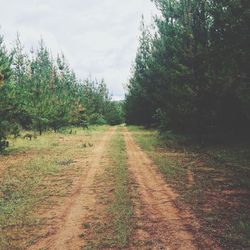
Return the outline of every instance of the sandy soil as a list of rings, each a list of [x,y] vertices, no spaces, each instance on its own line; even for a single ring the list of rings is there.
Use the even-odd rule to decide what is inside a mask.
[[[135,142],[130,132],[124,127],[123,132],[126,145],[127,161],[129,174],[131,181],[130,187],[134,212],[134,229],[127,249],[159,249],[178,250],[211,249],[220,249],[213,241],[199,232],[199,222],[188,207],[180,207],[176,205],[178,196],[167,184],[163,176],[147,155]],[[98,195],[98,190],[103,190],[102,186],[106,186],[103,176],[108,163],[107,154],[109,144],[112,136],[115,132],[115,127],[103,133],[97,141],[90,154],[74,159],[74,164],[80,168],[79,176],[74,182],[69,195],[63,198],[58,197],[59,201],[54,206],[50,207],[45,216],[41,213],[47,220],[42,236],[37,238],[36,242],[27,249],[32,250],[38,250],[42,249],[51,250],[77,250],[84,249],[83,246],[88,246],[88,240],[95,235],[89,235],[91,230],[84,228],[85,225],[92,225],[98,218],[102,216],[102,201]],[[191,186],[193,177],[190,173],[188,177]],[[107,195],[112,195],[108,191]],[[80,236],[85,234],[85,238]],[[101,213],[99,217],[98,211]]]
[[[102,158],[106,150],[106,146],[111,138],[116,128],[112,128],[112,129],[104,133],[103,137],[100,140],[99,144],[95,145],[91,154],[87,158],[75,160],[76,164],[86,164],[88,166],[74,185],[74,190],[71,196],[66,199],[61,205],[51,209],[50,213],[53,218],[53,224],[52,224],[48,234],[43,238],[39,240],[28,249],[33,250],[37,249],[70,250],[74,250],[81,249],[84,244],[84,239],[80,237],[85,219],[88,218],[91,211],[96,202],[96,196],[94,191],[95,179],[96,174],[102,171]]]
[[[136,228],[131,240],[130,249],[176,249],[180,250],[207,249],[220,249],[212,241],[199,235],[199,224],[188,208],[184,208],[180,209],[175,205],[177,196],[173,191],[166,183],[166,181],[157,168],[143,151],[139,147],[135,142],[131,135],[131,133],[124,129],[124,134],[126,145],[128,161],[128,166],[133,183],[132,185],[133,199],[135,214],[135,220]]]

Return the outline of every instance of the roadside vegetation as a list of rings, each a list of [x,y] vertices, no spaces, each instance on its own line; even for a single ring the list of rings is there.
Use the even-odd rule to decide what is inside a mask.
[[[123,136],[121,132],[121,126],[116,136],[112,142],[111,147],[110,153],[111,153],[112,160],[116,168],[113,168],[114,184],[114,200],[110,205],[109,209],[113,218],[112,222],[115,234],[114,236],[114,240],[116,247],[123,248],[127,246],[129,241],[129,238],[131,234],[132,226],[132,206],[130,194],[129,185],[128,170],[127,170],[125,142]]]
[[[142,19],[141,32],[137,54],[128,86],[128,91],[125,102],[126,123],[131,124],[148,126],[155,126],[162,131],[172,130],[176,133],[191,135],[202,143],[238,140],[250,140],[250,81],[250,72],[247,66],[250,59],[250,50],[248,44],[250,44],[250,28],[249,24],[250,16],[250,8],[249,1],[243,0],[236,1],[232,0],[225,1],[211,0],[182,0],[178,1],[168,0],[154,0],[160,14],[155,17],[152,26],[146,27]]]
[[[15,138],[20,137],[20,130],[30,130],[38,135],[50,130],[57,132],[64,127],[75,126],[85,128],[94,124],[102,125],[107,124],[115,125],[123,122],[123,117],[122,102],[115,102],[110,95],[104,80],[99,81],[90,79],[81,80],[77,78],[74,72],[70,67],[63,54],[54,59],[42,39],[37,48],[32,50],[28,54],[24,49],[18,35],[15,46],[10,51],[6,49],[3,36],[0,35],[0,153],[9,146],[10,140],[10,136]]]
[[[105,130],[108,130],[106,125],[101,127],[92,127],[88,130],[84,130],[76,128],[67,129],[57,134],[48,132],[34,140],[20,138],[13,140],[10,147],[6,153],[0,157],[0,236],[0,249],[24,249],[28,246],[47,233],[46,228],[46,216],[44,216],[47,210],[56,205],[59,200],[69,195],[74,180],[84,170],[84,166],[75,165],[75,160],[84,157],[89,154],[96,141]]]
[[[193,0],[187,1],[153,0],[160,13],[154,19],[152,25],[146,26],[142,20],[138,51],[133,66],[124,106],[127,125],[135,125],[147,128],[155,128],[155,130],[146,130],[136,127],[130,127],[142,148],[147,151],[166,178],[167,182],[180,194],[179,200],[190,204],[202,222],[202,228],[220,242],[222,247],[226,249],[248,249],[250,245],[249,197],[250,191],[250,147],[249,143],[250,133],[250,104],[249,71],[246,66],[250,58],[249,44],[250,40],[249,32],[250,8],[249,1],[239,0],[218,1],[214,0],[209,1]]]
[[[167,182],[179,195],[177,206],[180,208],[185,204],[189,204],[199,219],[202,227],[201,230],[211,236],[219,242],[224,249],[247,249],[250,245],[250,222],[249,218],[250,202],[250,180],[249,171],[250,145],[241,144],[237,145],[198,146],[197,144],[192,143],[185,138],[168,133],[164,136],[159,134],[156,130],[146,130],[141,127],[130,126],[129,129],[142,149],[148,153],[165,177]]]
[[[125,142],[121,131],[122,127],[118,127],[116,132],[112,139],[108,150],[106,166],[104,174],[97,176],[96,182],[104,184],[100,186],[96,185],[97,201],[98,199],[97,207],[92,224],[86,223],[83,224],[84,232],[81,236],[89,243],[82,249],[108,249],[106,248],[124,249],[129,244],[129,240],[132,232],[132,215],[133,213],[129,187],[129,181],[126,160]]]

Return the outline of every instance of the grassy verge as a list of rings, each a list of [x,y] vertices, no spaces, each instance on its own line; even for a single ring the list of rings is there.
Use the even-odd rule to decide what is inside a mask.
[[[28,237],[34,227],[38,227],[41,223],[38,217],[33,216],[34,211],[36,210],[41,203],[48,199],[51,194],[52,190],[49,190],[49,185],[46,185],[45,181],[45,177],[47,178],[57,174],[59,170],[59,166],[54,163],[46,159],[40,158],[31,161],[25,166],[21,168],[17,166],[11,167],[5,172],[0,181],[0,226],[1,230],[0,239],[0,249],[21,249],[26,248]],[[55,190],[53,190],[53,194],[55,195]]]
[[[159,136],[156,131],[145,130],[139,127],[129,127],[138,144],[143,148],[159,167],[168,182],[175,191],[179,193],[178,206],[189,204],[201,222],[203,232],[215,239],[226,249],[246,249],[250,247],[250,219],[249,215],[250,207],[250,163],[250,149],[249,145],[223,145],[200,147],[190,144],[178,144],[178,137],[166,136],[163,141]]]
[[[84,230],[83,236],[87,242],[87,245],[83,249],[108,249],[113,248],[118,249],[122,249],[126,247],[128,243],[132,228],[132,204],[130,198],[129,181],[126,163],[126,156],[125,143],[119,127],[116,133],[113,137],[109,146],[108,152],[106,156],[108,160],[103,167],[105,168],[104,173],[96,177],[96,191],[98,203],[96,205],[96,209],[92,219],[88,222],[85,222],[83,226]]]
[[[48,132],[43,135],[31,140],[20,138],[11,141],[11,146],[5,154],[0,156],[0,249],[24,249],[39,237],[42,237],[40,230],[46,226],[46,218],[41,218],[41,211],[46,211],[60,199],[68,195],[74,179],[79,175],[79,171],[84,171],[78,166],[74,165],[74,159],[85,156],[91,149],[90,145],[94,145],[98,140],[100,134],[108,128],[106,127],[96,127],[87,131],[75,128],[73,134],[71,130],[56,134]]]
[[[117,167],[113,169],[114,181],[114,199],[110,206],[110,210],[112,215],[113,221],[112,220],[115,233],[114,237],[114,241],[116,246],[121,248],[126,246],[128,242],[131,231],[131,226],[132,206],[130,198],[128,174],[126,166],[126,155],[125,142],[123,137],[119,130],[119,132],[113,140],[111,146],[111,155],[114,163]]]

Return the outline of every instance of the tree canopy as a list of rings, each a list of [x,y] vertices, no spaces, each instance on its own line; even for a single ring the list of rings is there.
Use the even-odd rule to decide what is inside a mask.
[[[8,135],[18,136],[20,128],[27,129],[39,132],[41,134],[45,131],[50,129],[57,131],[61,128],[67,126],[80,126],[85,127],[89,124],[118,124],[123,122],[120,106],[115,102],[113,102],[104,80],[99,81],[90,79],[80,80],[70,67],[63,54],[58,55],[56,59],[50,53],[43,40],[40,41],[37,49],[32,49],[30,53],[26,53],[18,35],[14,47],[10,52],[5,48],[3,36],[0,36],[0,151],[4,149],[8,144],[7,139]]]
[[[154,0],[155,3],[161,14],[154,19],[154,29],[150,29],[142,23],[140,42],[128,87],[128,91],[125,104],[126,122],[132,124],[155,125],[164,130],[172,130],[180,132],[203,134],[240,134],[245,133],[249,134],[250,120],[250,72],[249,68],[250,54],[250,2],[246,0],[227,0],[223,1],[213,0]]]

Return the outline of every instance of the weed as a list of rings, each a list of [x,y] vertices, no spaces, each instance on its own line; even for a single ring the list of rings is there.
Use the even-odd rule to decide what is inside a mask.
[[[70,159],[64,159],[66,160],[57,161],[57,164],[60,165],[66,166],[70,165],[74,163],[74,160]]]
[[[91,225],[88,223],[84,223],[83,226],[84,229],[90,229]]]
[[[80,238],[84,238],[85,236],[84,232],[83,234],[82,232],[79,236]]]

